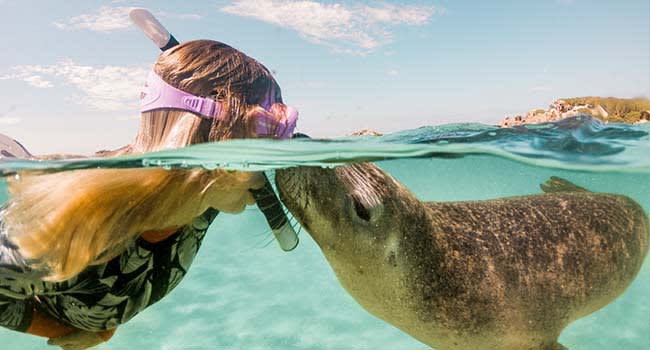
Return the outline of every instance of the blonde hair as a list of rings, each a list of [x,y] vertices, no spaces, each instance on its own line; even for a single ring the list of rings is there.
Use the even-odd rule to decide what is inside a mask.
[[[177,170],[149,169],[100,169],[80,170],[44,175],[23,174],[20,180],[9,180],[10,203],[3,214],[10,239],[19,247],[22,255],[48,272],[47,280],[60,281],[73,277],[89,265],[103,262],[120,254],[128,243],[146,231],[160,230],[182,226],[216,203],[224,207],[216,209],[236,211],[241,210],[238,203],[252,203],[247,189],[263,185],[260,175],[249,173],[231,173],[219,170],[210,171],[202,169]],[[255,137],[253,116],[265,112],[264,104],[282,101],[279,87],[268,70],[263,65],[233,48],[215,41],[201,40],[185,43],[162,53],[153,68],[168,84],[196,95],[213,97],[224,104],[226,115],[218,119],[205,119],[186,111],[165,109],[142,113],[139,130],[133,143],[117,150],[97,153],[101,156],[113,156],[181,147],[193,144],[234,138]]]

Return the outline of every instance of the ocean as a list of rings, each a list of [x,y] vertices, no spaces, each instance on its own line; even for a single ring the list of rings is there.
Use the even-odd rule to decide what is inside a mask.
[[[479,124],[458,124],[419,128],[378,137],[368,136],[326,140],[298,139],[287,141],[243,140],[199,145],[182,149],[114,159],[68,160],[36,162],[0,159],[0,171],[7,177],[20,170],[57,171],[102,167],[224,168],[238,170],[265,171],[272,179],[274,169],[304,165],[332,167],[350,162],[373,161],[400,181],[422,200],[431,201],[477,200],[540,193],[539,185],[552,176],[559,176],[593,191],[624,194],[638,201],[647,213],[650,209],[650,125],[603,124],[584,115],[555,123],[505,129]],[[119,328],[114,338],[96,349],[157,349],[166,350],[233,349],[414,350],[428,347],[362,309],[341,287],[319,248],[306,232],[300,232],[300,243],[294,251],[284,253],[274,240],[263,216],[255,206],[237,215],[220,214],[212,225],[187,276],[172,293]],[[650,350],[650,264],[647,257],[643,268],[626,292],[606,307],[569,325],[560,336],[560,342],[571,350]],[[1,349],[46,349],[45,339],[0,329]],[[7,201],[5,181],[0,184],[0,200]]]

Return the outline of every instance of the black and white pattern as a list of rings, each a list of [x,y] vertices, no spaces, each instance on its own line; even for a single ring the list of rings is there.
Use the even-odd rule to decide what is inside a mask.
[[[55,283],[43,282],[36,278],[37,274],[31,271],[20,257],[15,255],[16,249],[12,249],[8,240],[1,238],[4,230],[0,230],[0,243],[7,247],[0,247],[0,326],[16,330],[23,331],[28,327],[33,307],[61,321],[77,328],[89,331],[101,331],[114,328],[128,321],[142,310],[160,300],[178,285],[187,272],[200,246],[207,229],[219,212],[214,209],[208,209],[205,213],[195,219],[193,223],[183,227],[175,234],[161,242],[153,244],[139,238],[131,244],[124,253],[104,264],[89,267],[77,276],[67,281]]]

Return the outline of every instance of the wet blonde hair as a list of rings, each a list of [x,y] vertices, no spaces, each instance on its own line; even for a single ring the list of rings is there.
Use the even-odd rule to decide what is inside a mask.
[[[230,173],[219,170],[210,171],[201,169],[171,170],[150,168],[146,169],[102,169],[80,170],[44,175],[23,174],[21,180],[9,180],[11,200],[3,216],[11,240],[19,247],[23,256],[48,272],[47,280],[60,281],[73,277],[89,265],[101,263],[120,254],[126,245],[144,232],[179,227],[186,224],[217,201],[226,207],[232,201],[233,211],[241,210],[236,203],[252,201],[246,190],[252,185],[261,186],[261,180],[251,173]],[[195,95],[215,98],[225,105],[222,118],[205,119],[184,110],[164,109],[142,113],[138,134],[133,143],[114,151],[98,153],[102,157],[154,151],[205,142],[236,138],[255,137],[253,120],[256,113],[265,113],[268,103],[281,102],[280,89],[270,72],[262,64],[229,46],[215,41],[199,40],[184,43],[161,54],[154,67],[155,72],[170,85]]]

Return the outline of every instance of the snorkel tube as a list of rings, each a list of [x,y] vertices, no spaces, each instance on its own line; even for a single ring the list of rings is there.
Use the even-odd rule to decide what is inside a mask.
[[[280,201],[276,195],[268,179],[265,174],[265,186],[257,190],[250,190],[281,248],[285,251],[291,251],[296,247],[299,241],[296,233],[288,219]],[[163,51],[180,44],[147,9],[135,8],[129,12],[129,16],[136,26]],[[172,92],[165,95],[154,96],[155,101],[146,100],[144,104],[159,104],[164,102],[168,106],[176,106],[191,110],[205,117],[217,117],[215,111],[218,107],[211,108],[209,113],[203,111],[204,104],[210,103],[203,98],[196,97],[169,86],[162,82],[157,82],[158,86],[163,86],[163,91]],[[157,78],[152,76],[147,81]],[[196,103],[200,101],[200,107]],[[294,126],[296,116],[293,120]]]
[[[163,51],[180,44],[148,10],[141,8],[135,8],[130,10],[129,14],[130,18],[139,29]]]

